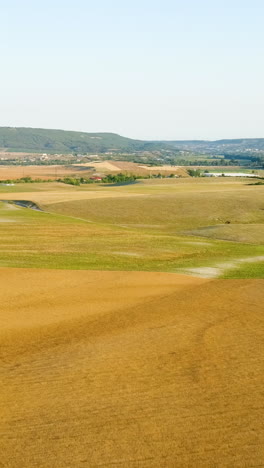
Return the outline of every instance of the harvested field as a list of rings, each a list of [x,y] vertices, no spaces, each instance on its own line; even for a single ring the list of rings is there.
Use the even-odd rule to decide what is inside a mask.
[[[140,175],[147,175],[152,174],[154,175],[160,173],[166,176],[167,175],[172,173],[184,177],[189,177],[186,168],[179,166],[161,165],[163,166],[151,166],[134,163],[130,162],[118,161],[112,161],[111,164],[117,168],[115,169],[124,172],[128,172]]]
[[[78,167],[72,166],[52,165],[48,166],[33,166],[0,166],[0,180],[13,179],[18,179],[24,177],[30,177],[34,179],[38,179],[37,178],[46,180],[49,179],[56,179],[60,177],[72,176],[76,175],[80,176],[80,169]],[[82,170],[81,175],[85,177],[85,172]],[[91,169],[90,172],[87,168],[87,175],[91,174]]]
[[[48,468],[116,466],[125,467],[245,467],[262,466],[264,458],[263,365],[264,319],[261,308],[264,298],[263,280],[205,280],[169,274],[120,272],[49,271],[20,269],[1,269],[1,375],[1,464],[5,467]]]
[[[118,168],[115,166],[114,161],[107,161],[99,162],[95,161],[95,162],[88,163],[93,166],[96,170],[106,172],[113,172],[118,171]]]
[[[124,161],[116,161],[110,160],[101,162],[95,161],[90,162],[92,163],[79,164],[79,166],[93,166],[95,170],[100,171],[106,173],[114,173],[118,172],[134,174],[143,176],[147,176],[151,174],[155,175],[156,174],[160,173],[166,176],[171,173],[184,177],[189,177],[187,170],[181,166],[171,166],[167,165],[159,166],[152,166],[144,165],[136,163]]]
[[[111,190],[110,195],[118,194],[115,200],[109,199],[107,192],[96,192],[93,203],[83,203],[81,195],[78,201],[73,201],[74,197],[66,203],[57,204],[53,208],[50,204],[50,209],[63,214],[80,213],[81,217],[99,221],[132,224],[163,224],[165,228],[176,231],[188,228],[201,227],[231,223],[234,235],[232,241],[235,236],[234,225],[264,223],[263,201],[262,197],[264,192],[258,193],[252,189],[247,191],[237,189],[235,196],[227,190],[208,193],[198,189],[195,194],[191,191],[186,190],[180,192],[171,190],[170,193],[161,193],[157,192],[141,194],[141,187],[139,183],[139,187],[127,186],[121,191]],[[129,194],[137,194],[137,198],[128,197]],[[34,194],[34,197],[44,196],[44,194]],[[239,226],[236,231],[239,235]],[[103,195],[100,200],[99,194]]]
[[[2,417],[0,425],[0,465],[9,468],[67,468],[114,466],[127,468],[171,467],[232,468],[263,466],[263,370],[264,319],[261,308],[264,297],[263,280],[250,278],[263,278],[263,187],[249,186],[241,181],[178,179],[149,180],[132,185],[112,187],[99,185],[75,187],[57,183],[19,184],[10,187],[0,186],[0,200],[29,200],[48,212],[40,212],[0,202],[0,266],[0,282],[0,320],[1,362],[0,409]],[[207,279],[209,275],[244,279]]]
[[[106,186],[102,184],[94,184],[77,187],[56,183],[17,184],[13,187],[0,187],[0,200],[21,200],[34,202],[46,212],[38,213],[28,209],[20,208],[13,212],[6,209],[8,205],[0,202],[1,227],[0,240],[0,265],[14,267],[57,268],[101,270],[162,271],[184,273],[193,269],[212,268],[224,277],[243,278],[263,278],[263,263],[253,259],[264,255],[262,239],[264,217],[263,204],[263,187],[249,186],[242,182],[219,179],[196,180],[190,179],[177,179],[149,180],[135,184],[123,186]],[[252,264],[247,264],[237,260],[252,258]],[[218,264],[225,264],[225,268],[218,269]],[[236,264],[236,268],[230,268],[230,273],[228,265]]]
[[[183,166],[179,166],[165,165],[155,166],[141,165],[140,167],[144,168],[149,171],[153,170],[157,170],[162,171],[160,170],[168,171],[172,171],[180,168]]]
[[[133,171],[137,171],[143,166],[138,165],[137,163],[122,161],[114,161],[113,164],[115,166],[117,170],[135,172]],[[148,172],[144,170],[143,169],[142,174],[147,174]]]
[[[149,173],[153,174],[160,173],[164,175],[173,174],[183,177],[189,177],[187,170],[184,166],[179,166],[165,165],[155,166],[139,165],[139,167],[145,170]]]

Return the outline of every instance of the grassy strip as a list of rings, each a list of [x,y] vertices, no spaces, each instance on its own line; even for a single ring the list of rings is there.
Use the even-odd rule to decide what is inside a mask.
[[[260,255],[264,254],[264,250],[262,246],[220,241],[212,241],[204,243],[200,238],[192,238],[192,242],[188,237],[164,234],[157,232],[151,232],[147,229],[131,229],[97,223],[90,223],[61,215],[38,212],[24,208],[6,209],[5,204],[1,204],[0,216],[1,224],[0,265],[6,267],[58,268],[69,269],[122,270],[178,272],[187,268],[206,266],[213,266],[218,263],[234,259]],[[259,269],[251,270],[248,277],[261,277]],[[232,271],[232,277],[236,277]]]
[[[251,262],[253,263],[249,263],[243,264],[236,268],[225,271],[221,278],[226,279],[241,279],[256,278],[260,278],[258,279],[264,278],[264,266],[263,262]]]

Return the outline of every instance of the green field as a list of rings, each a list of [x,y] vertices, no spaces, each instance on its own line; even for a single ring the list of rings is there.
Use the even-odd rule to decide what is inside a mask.
[[[34,201],[40,205],[44,212],[39,212],[4,203],[0,203],[0,224],[1,230],[0,267],[17,267],[110,270],[157,271],[174,272],[213,277],[242,278],[246,277],[257,278],[263,277],[264,235],[263,186],[248,186],[246,181],[181,179],[177,180],[143,181],[135,185],[114,187],[107,186],[71,187],[57,183],[35,184],[23,184],[12,187],[0,187],[1,199],[17,199]]]

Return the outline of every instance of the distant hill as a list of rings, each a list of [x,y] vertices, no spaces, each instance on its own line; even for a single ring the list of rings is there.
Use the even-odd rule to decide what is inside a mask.
[[[54,130],[26,128],[0,127],[0,150],[9,151],[34,152],[53,153],[91,153],[122,152],[149,151],[160,150],[168,146],[166,143],[135,140],[123,137],[113,133],[89,133],[72,131]]]
[[[149,152],[157,151],[177,154],[181,156],[179,151],[183,150],[189,152],[199,154],[199,153],[217,155],[230,155],[257,155],[264,152],[264,138],[250,139],[239,139],[211,141],[196,140],[162,141],[146,141],[131,139],[112,133],[90,133],[71,131],[27,128],[0,127],[0,150],[5,151],[40,153],[56,153],[63,154],[76,153],[80,154],[89,153],[101,153],[114,152],[119,153],[126,152],[128,153],[150,151]]]
[[[230,154],[240,153],[238,154],[247,153],[253,154],[255,153],[264,151],[264,138],[255,138],[250,139],[226,139],[213,141],[199,140],[172,141],[167,142],[165,141],[164,143],[172,145],[176,148],[199,153],[212,154],[225,154],[232,153]]]

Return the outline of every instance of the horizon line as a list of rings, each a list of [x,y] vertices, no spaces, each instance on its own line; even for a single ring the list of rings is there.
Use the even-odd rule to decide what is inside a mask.
[[[213,139],[208,139],[206,138],[202,139],[196,138],[162,139],[153,138],[151,139],[134,138],[125,136],[119,133],[111,131],[95,131],[91,132],[80,130],[73,130],[58,128],[35,127],[27,126],[12,126],[8,125],[6,126],[0,126],[0,129],[14,129],[37,130],[41,130],[56,131],[69,132],[91,134],[110,134],[133,140],[155,142],[196,142],[215,142],[225,140],[257,140],[264,139],[264,137],[232,137],[227,138],[225,137]]]

